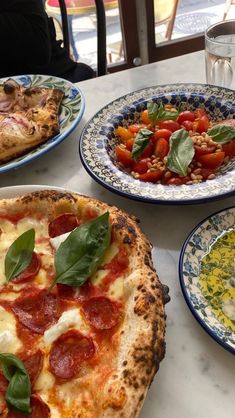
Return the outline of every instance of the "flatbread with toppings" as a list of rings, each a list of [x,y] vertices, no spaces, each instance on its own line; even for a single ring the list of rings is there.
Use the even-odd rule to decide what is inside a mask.
[[[64,94],[61,90],[42,87],[30,87],[26,88],[15,82],[15,80],[9,79],[0,86],[0,163],[4,163],[9,161],[26,153],[40,144],[45,142],[59,133],[60,129],[59,122],[59,115],[60,107]]]
[[[21,197],[0,201],[0,411],[1,417],[16,418],[28,416],[34,418],[136,418],[143,404],[148,388],[164,356],[165,346],[164,338],[165,330],[164,291],[152,264],[150,244],[133,218],[116,208],[91,198],[72,193],[64,193],[52,190],[35,192]]]

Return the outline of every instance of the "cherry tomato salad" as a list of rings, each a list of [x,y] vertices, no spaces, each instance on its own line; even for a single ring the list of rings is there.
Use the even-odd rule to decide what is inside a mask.
[[[120,167],[123,168],[135,178],[147,182],[160,183],[166,185],[177,185],[198,183],[207,180],[213,179],[219,172],[220,165],[226,165],[231,158],[235,156],[235,118],[216,122],[211,121],[204,108],[197,108],[193,110],[184,110],[178,109],[169,104],[164,106],[151,101],[147,103],[147,108],[140,113],[139,122],[125,126],[118,126],[115,132],[118,139],[118,144],[115,148],[116,159]]]

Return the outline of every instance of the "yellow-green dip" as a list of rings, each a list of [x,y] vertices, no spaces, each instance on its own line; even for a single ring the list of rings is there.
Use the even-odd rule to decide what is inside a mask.
[[[209,252],[202,258],[201,265],[201,270],[199,280],[200,287],[203,294],[209,303],[210,306],[217,319],[233,331],[235,331],[235,230],[230,230],[220,235],[210,248]]]

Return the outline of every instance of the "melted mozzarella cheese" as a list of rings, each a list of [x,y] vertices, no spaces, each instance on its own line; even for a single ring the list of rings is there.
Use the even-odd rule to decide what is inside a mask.
[[[39,220],[39,219],[30,218],[28,217],[29,218],[24,218],[18,221],[17,224],[17,231],[18,235],[20,235],[24,232],[30,229],[35,229],[35,234],[38,238],[41,237],[45,238],[44,237],[48,236],[48,228],[47,224],[44,219]]]
[[[16,321],[14,315],[7,311],[3,308],[0,305],[0,352],[8,352],[14,354],[22,347],[22,344],[20,340],[17,336],[16,327]]]
[[[50,242],[54,249],[57,250],[58,250],[58,249],[62,242],[64,242],[69,235],[70,235],[71,231],[70,232],[63,234],[60,235],[53,238],[50,238]]]
[[[103,263],[103,264],[107,264],[111,262],[114,257],[116,256],[119,251],[118,245],[116,243],[112,243],[107,250],[105,256]]]
[[[80,313],[79,309],[73,309],[64,312],[59,319],[57,323],[44,332],[44,341],[46,345],[50,344],[54,341],[61,335],[67,331],[68,329],[73,328],[77,329],[81,331],[87,331],[87,328],[88,329],[86,324],[83,320]]]
[[[119,277],[111,284],[109,289],[108,291],[108,295],[113,299],[117,299],[117,300],[123,297],[124,291],[124,281],[123,277]]]
[[[98,270],[91,278],[91,281],[93,285],[98,286],[101,284],[103,279],[107,276],[108,271],[106,270],[100,269],[102,270]]]
[[[40,395],[43,401],[47,404],[48,404],[48,405],[50,409],[50,418],[61,418],[61,414],[57,407],[51,405],[48,394],[44,393],[40,393]]]
[[[46,391],[52,389],[55,383],[55,379],[53,375],[49,371],[44,368],[40,374],[38,378],[35,383],[34,388],[37,391]]]

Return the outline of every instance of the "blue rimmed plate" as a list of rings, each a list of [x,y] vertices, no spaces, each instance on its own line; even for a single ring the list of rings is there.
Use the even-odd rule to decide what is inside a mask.
[[[56,146],[68,137],[69,134],[73,131],[80,121],[83,115],[85,107],[85,101],[80,89],[68,81],[54,76],[36,75],[25,75],[12,77],[18,83],[26,87],[36,86],[40,87],[57,88],[63,90],[65,94],[61,107],[61,111],[59,119],[60,123],[60,133],[51,139],[28,152],[24,155],[14,159],[4,164],[0,164],[0,173],[9,171],[30,162],[44,154]],[[0,83],[8,79],[9,78],[0,79]]]
[[[140,111],[147,107],[147,102],[151,100],[165,104],[169,103],[177,105],[184,103],[187,108],[195,109],[200,106],[205,107],[207,112],[212,119],[216,120],[235,117],[234,91],[214,86],[198,84],[177,84],[173,85],[166,85],[147,88],[128,94],[115,100],[96,113],[83,130],[80,142],[80,155],[84,166],[90,175],[99,183],[110,190],[126,197],[137,200],[163,204],[185,204],[200,203],[221,198],[235,193],[235,159],[228,164],[215,179],[192,185],[172,186],[142,182],[134,178],[117,166],[115,159],[114,151],[117,140],[114,133],[117,126],[125,126],[129,123],[133,123],[138,118]]]
[[[206,268],[208,274],[204,275],[202,267],[202,260],[211,250],[219,238],[225,237],[225,233],[235,234],[235,207],[231,207],[216,213],[203,220],[190,234],[183,245],[179,262],[179,272],[181,288],[185,299],[191,311],[197,320],[210,336],[230,352],[235,353],[235,321],[230,318],[234,318],[235,306],[235,292],[234,288],[235,284],[235,265],[226,265],[226,253],[235,257],[235,244],[232,240],[228,241],[224,240],[221,249],[214,248],[214,255],[215,259],[211,257],[211,263],[206,259]],[[230,312],[231,317],[224,314],[222,307],[223,299],[229,296]]]

